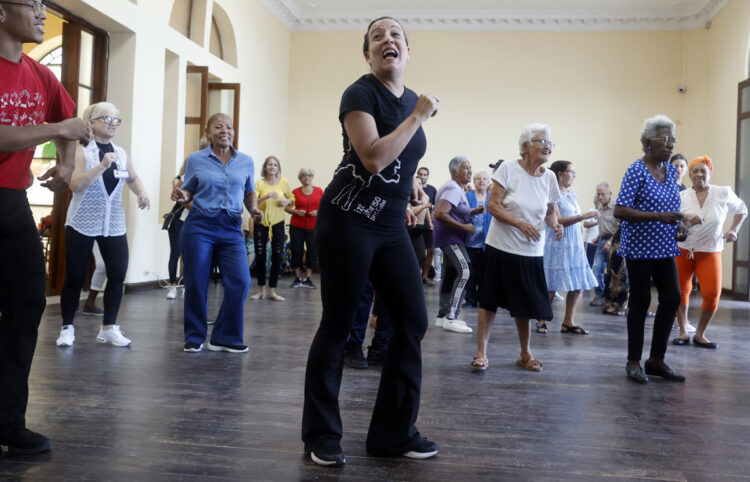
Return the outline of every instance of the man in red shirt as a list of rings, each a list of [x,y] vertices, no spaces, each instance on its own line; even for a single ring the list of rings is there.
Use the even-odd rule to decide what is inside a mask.
[[[60,163],[39,177],[43,186],[55,191],[66,190],[74,167],[75,141],[88,142],[89,130],[85,122],[72,116],[76,105],[50,70],[23,54],[23,42],[42,43],[46,10],[40,0],[0,1],[0,446],[7,446],[10,453],[21,454],[39,453],[51,449],[51,440],[26,428],[25,415],[28,398],[28,378],[37,339],[37,331],[45,305],[45,267],[40,240],[25,192],[30,184],[30,165],[36,145],[53,140],[60,155]]]

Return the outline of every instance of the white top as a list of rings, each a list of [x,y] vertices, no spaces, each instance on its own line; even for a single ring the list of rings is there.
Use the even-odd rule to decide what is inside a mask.
[[[599,236],[599,224],[594,225],[594,226],[586,228],[584,226],[583,231],[584,229],[583,239],[585,243],[592,243],[595,238]],[[584,220],[581,224],[582,226],[588,220]],[[596,206],[593,206],[592,209],[596,209]]]
[[[125,215],[122,205],[122,192],[125,179],[120,178],[116,187],[111,194],[107,193],[101,174],[85,191],[74,192],[68,210],[65,225],[70,226],[81,234],[92,237],[101,236],[119,236],[126,233]],[[85,171],[89,170],[100,164],[98,144],[92,139],[83,149],[85,161]],[[118,158],[118,165],[127,166],[127,156],[124,150],[112,143],[115,152]]]
[[[697,215],[703,220],[703,224],[691,226],[688,230],[688,236],[686,241],[678,243],[679,247],[688,251],[709,252],[720,252],[724,250],[723,227],[727,214],[734,215],[743,213],[747,214],[747,208],[744,202],[738,198],[730,186],[710,186],[702,208],[699,203],[696,191],[690,188],[680,192],[681,200],[681,213],[686,214]]]
[[[492,217],[486,240],[486,244],[508,253],[524,256],[535,257],[543,257],[544,251],[546,225],[544,221],[549,204],[554,203],[560,198],[560,194],[556,177],[553,172],[545,168],[543,173],[540,177],[533,176],[524,170],[518,160],[503,162],[491,178],[500,184],[506,191],[502,203],[504,207],[511,215],[535,226],[539,232],[540,238],[537,242],[529,241],[521,231],[507,224],[499,222],[496,218]]]

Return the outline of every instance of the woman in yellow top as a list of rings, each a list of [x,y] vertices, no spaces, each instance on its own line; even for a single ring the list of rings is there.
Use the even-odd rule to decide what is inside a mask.
[[[281,168],[279,160],[275,156],[270,156],[265,159],[261,169],[261,178],[256,181],[256,191],[258,198],[258,207],[263,213],[262,222],[254,224],[254,243],[256,274],[260,291],[250,297],[255,300],[265,297],[275,301],[286,301],[283,297],[279,296],[275,291],[278,281],[284,242],[286,238],[284,227],[286,213],[285,208],[294,202],[294,198],[287,180],[281,176]],[[271,233],[271,242],[272,246],[270,275],[268,281],[269,286],[267,293],[265,289],[266,279],[266,247],[269,236],[269,229]]]

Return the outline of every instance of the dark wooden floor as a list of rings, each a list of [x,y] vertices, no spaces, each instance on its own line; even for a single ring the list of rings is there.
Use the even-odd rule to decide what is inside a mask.
[[[95,340],[100,319],[78,316],[75,347],[63,349],[54,346],[59,327],[59,306],[47,307],[31,376],[31,397],[27,415],[29,427],[48,435],[55,443],[51,453],[21,458],[0,457],[0,480],[382,480],[659,480],[747,480],[750,476],[750,326],[750,304],[724,300],[709,336],[721,344],[718,351],[670,345],[666,360],[688,377],[685,385],[654,380],[647,387],[634,384],[625,378],[626,335],[624,318],[603,316],[583,302],[577,320],[592,331],[590,336],[563,335],[554,330],[546,336],[533,333],[532,348],[545,365],[542,373],[529,373],[516,367],[517,339],[511,320],[499,315],[489,353],[491,367],[485,374],[472,374],[467,367],[475,350],[475,336],[456,334],[431,326],[424,339],[424,373],[419,430],[442,445],[440,454],[432,460],[380,459],[366,457],[364,441],[379,377],[378,370],[345,370],[341,396],[347,464],[342,470],[318,467],[306,457],[299,437],[305,360],[321,311],[318,289],[280,289],[288,302],[247,301],[245,337],[251,352],[245,355],[205,352],[191,355],[182,352],[182,299],[167,301],[163,289],[126,295],[119,321],[134,345],[128,349],[99,345]],[[426,290],[431,317],[436,313],[437,288]],[[217,313],[221,289],[213,288],[209,313]],[[476,310],[465,310],[463,318],[476,327]],[[555,314],[560,317],[564,302],[555,301]]]

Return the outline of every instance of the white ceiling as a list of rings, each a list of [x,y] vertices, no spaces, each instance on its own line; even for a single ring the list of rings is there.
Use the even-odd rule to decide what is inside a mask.
[[[260,0],[292,30],[359,30],[365,28],[371,19],[386,15],[398,18],[407,28],[431,30],[638,30],[678,30],[697,27],[711,20],[730,0],[357,0]]]

